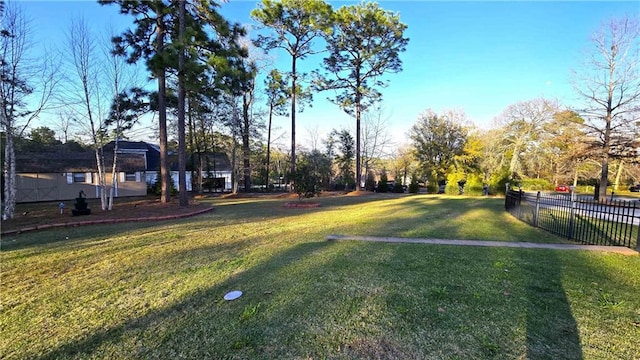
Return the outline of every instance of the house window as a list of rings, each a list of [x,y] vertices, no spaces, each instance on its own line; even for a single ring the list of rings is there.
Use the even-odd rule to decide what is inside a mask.
[[[75,172],[73,173],[65,173],[66,177],[66,180],[67,184],[82,183],[92,184],[92,174],[91,172],[83,173],[79,172]]]
[[[76,183],[85,183],[86,181],[86,173],[73,173],[73,182]]]
[[[125,178],[124,180],[128,182],[135,182],[136,180],[136,173],[134,172],[125,172]]]

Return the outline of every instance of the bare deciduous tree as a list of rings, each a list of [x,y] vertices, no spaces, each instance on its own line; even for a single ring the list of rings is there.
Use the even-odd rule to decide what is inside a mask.
[[[640,112],[640,71],[639,62],[640,26],[637,18],[612,19],[592,36],[592,48],[582,69],[574,72],[574,88],[584,101],[584,108],[577,112],[586,120],[584,125],[593,142],[593,147],[598,150],[601,166],[598,200],[605,200],[610,160],[615,157],[638,156],[637,151],[633,151],[638,144],[638,127],[636,123]]]
[[[114,193],[117,186],[117,166],[118,138],[122,136],[126,120],[120,117],[124,111],[120,106],[121,95],[125,90],[125,86],[135,86],[135,72],[126,71],[127,65],[122,57],[115,55],[112,51],[110,39],[92,34],[85,19],[79,19],[71,22],[68,32],[68,43],[67,48],[70,70],[62,94],[65,98],[64,102],[66,106],[72,113],[77,125],[89,140],[94,151],[97,165],[97,182],[102,210],[112,210]],[[110,185],[107,181],[107,172],[105,155],[103,149],[112,134],[116,142],[114,149],[111,173],[112,180]]]
[[[112,210],[113,204],[114,191],[118,185],[118,178],[117,174],[118,166],[118,157],[119,141],[124,135],[125,130],[130,130],[133,125],[137,122],[139,117],[144,112],[131,109],[127,109],[123,101],[127,95],[127,89],[131,89],[130,94],[134,99],[146,93],[137,87],[141,82],[138,76],[139,73],[136,64],[127,64],[126,60],[112,51],[110,39],[115,35],[111,28],[107,33],[110,37],[102,39],[101,45],[104,62],[107,65],[104,70],[104,89],[106,96],[112,96],[111,108],[105,126],[110,126],[113,135],[114,143],[113,155],[111,173],[111,185],[109,190],[107,210]]]
[[[75,122],[71,113],[67,111],[59,111],[57,115],[57,121],[55,124],[55,130],[59,131],[63,135],[59,140],[64,143],[66,143],[69,141],[69,137],[72,131]]]
[[[520,178],[523,173],[523,166],[525,153],[530,157],[536,156],[536,148],[540,142],[543,127],[553,119],[553,115],[558,112],[558,105],[551,101],[542,98],[534,100],[521,102],[509,106],[500,116],[497,120],[497,125],[503,129],[503,147],[502,152],[512,154],[510,159],[508,172],[510,177],[514,179]]]
[[[389,118],[382,107],[377,107],[364,113],[363,120],[362,137],[361,166],[364,165],[364,174],[368,174],[375,161],[380,160],[385,154],[387,147],[391,145],[392,141],[391,137],[388,131],[388,122]],[[362,182],[362,179],[357,180]]]
[[[103,121],[106,117],[106,111],[105,106],[108,102],[100,91],[100,72],[97,59],[98,50],[95,39],[90,32],[85,20],[79,19],[71,22],[68,32],[68,51],[71,70],[74,74],[68,74],[69,80],[66,85],[65,93],[71,101],[68,105],[72,108],[81,128],[89,138],[95,154],[98,174],[97,182],[101,203],[102,210],[108,210],[108,198],[104,155],[103,150],[106,126]]]
[[[0,126],[6,135],[3,162],[4,190],[4,205],[2,218],[6,220],[14,217],[16,194],[16,163],[14,141],[15,137],[21,137],[30,124],[47,106],[57,83],[57,60],[51,54],[46,53],[38,59],[30,57],[29,51],[34,47],[31,41],[29,22],[14,2],[5,6],[2,13],[2,29],[0,33]]]
[[[407,184],[409,175],[415,175],[417,164],[414,156],[413,151],[408,145],[403,145],[396,149],[394,154],[392,154],[391,163],[393,171],[395,174],[395,180],[397,184],[400,180],[403,185]]]

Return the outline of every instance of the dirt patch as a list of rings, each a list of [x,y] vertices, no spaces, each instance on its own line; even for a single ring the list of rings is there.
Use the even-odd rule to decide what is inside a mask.
[[[357,190],[359,191],[352,191],[345,194],[347,196],[369,196],[374,194],[373,192],[369,191],[361,191]]]
[[[65,209],[61,215],[59,208],[59,202],[46,202],[17,204],[14,219],[3,221],[1,229],[2,233],[25,229],[42,228],[53,225],[61,226],[79,222],[86,223],[115,222],[115,220],[127,221],[141,221],[146,218],[156,220],[166,219],[185,216],[205,211],[212,208],[210,204],[198,202],[197,199],[191,199],[187,207],[179,206],[178,199],[174,199],[169,203],[161,203],[157,197],[150,198],[120,198],[114,199],[113,209],[109,211],[101,210],[99,199],[87,199],[92,214],[83,216],[72,216],[71,211],[74,206],[73,201],[65,201]]]

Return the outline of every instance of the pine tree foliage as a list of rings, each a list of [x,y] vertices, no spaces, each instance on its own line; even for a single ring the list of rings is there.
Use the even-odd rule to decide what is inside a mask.
[[[361,113],[380,100],[381,94],[378,89],[388,83],[381,78],[384,74],[401,72],[402,62],[399,55],[406,49],[409,39],[403,36],[407,26],[400,21],[399,15],[382,9],[373,1],[350,6],[344,6],[335,11],[333,18],[333,31],[326,35],[328,55],[324,60],[324,69],[332,75],[322,76],[316,85],[321,90],[337,90],[338,94],[333,101],[349,114],[356,118],[356,166],[357,188],[361,188]]]

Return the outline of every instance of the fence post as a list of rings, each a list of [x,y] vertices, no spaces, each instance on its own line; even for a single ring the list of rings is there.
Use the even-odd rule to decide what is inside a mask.
[[[568,234],[568,239],[572,239],[574,234],[574,228],[576,211],[575,202],[575,188],[574,186],[570,186],[570,202],[571,206],[570,213],[569,225]]]
[[[539,216],[540,202],[541,193],[539,190],[537,193],[536,199],[536,203],[534,215],[534,227],[538,227],[538,220]]]
[[[518,192],[518,208],[517,217],[522,220],[522,199],[524,194],[523,190],[520,189]]]
[[[636,251],[640,252],[640,224],[639,222],[638,229],[638,233],[636,241]],[[630,210],[633,211],[635,217],[636,213],[636,209],[638,209],[635,202],[633,203],[633,208]],[[631,221],[633,222],[634,219],[632,217]],[[638,217],[639,221],[640,219],[640,214]]]

